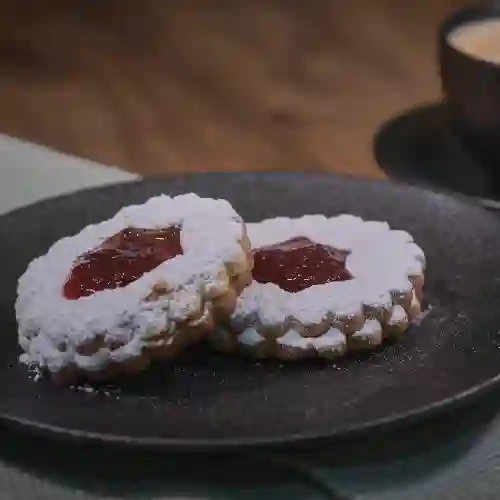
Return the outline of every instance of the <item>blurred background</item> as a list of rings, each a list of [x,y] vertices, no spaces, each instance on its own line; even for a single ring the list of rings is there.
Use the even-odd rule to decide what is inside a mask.
[[[188,0],[19,0],[0,3],[0,132],[144,175],[192,171],[287,170],[319,169],[373,177],[383,177],[373,158],[371,138],[383,121],[417,104],[439,99],[439,80],[435,56],[437,26],[447,14],[471,2],[463,0]]]

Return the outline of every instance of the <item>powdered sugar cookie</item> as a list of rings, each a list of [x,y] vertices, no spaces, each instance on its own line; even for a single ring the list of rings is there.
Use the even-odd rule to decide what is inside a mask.
[[[134,372],[142,369],[155,357],[167,358],[175,355],[182,346],[193,341],[212,328],[217,318],[226,318],[233,312],[238,295],[251,280],[252,257],[244,223],[227,201],[201,198],[193,194],[172,197],[163,195],[151,198],[144,204],[124,207],[111,219],[85,228],[79,233],[56,242],[45,255],[34,260],[19,280],[16,310],[20,346],[25,352],[21,360],[37,365],[65,383],[72,381],[75,375],[82,374],[97,378],[107,377],[117,372]]]
[[[309,215],[297,219],[277,218],[247,225],[248,234],[254,250],[253,282],[240,296],[227,328],[218,330],[210,337],[219,350],[228,351],[239,349],[259,357],[276,356],[285,359],[315,356],[330,358],[338,357],[351,350],[369,349],[381,344],[384,338],[400,336],[408,327],[412,319],[419,315],[423,291],[425,260],[424,254],[406,231],[392,230],[386,222],[364,221],[358,217],[346,214],[330,218],[319,215]]]

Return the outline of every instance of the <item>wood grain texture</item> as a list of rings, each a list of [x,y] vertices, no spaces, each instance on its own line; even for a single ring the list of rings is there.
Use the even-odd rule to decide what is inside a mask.
[[[22,137],[54,148],[147,175],[184,171],[289,170],[318,169],[376,177],[382,176],[372,156],[371,139],[380,123],[402,110],[440,96],[435,56],[436,27],[445,16],[467,3],[463,0],[285,0],[140,0],[56,0],[41,2],[34,0],[10,1],[0,4],[0,132]]]

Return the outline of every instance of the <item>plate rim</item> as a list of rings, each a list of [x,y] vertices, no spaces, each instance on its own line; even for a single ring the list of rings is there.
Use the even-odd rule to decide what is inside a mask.
[[[55,438],[59,441],[94,444],[101,444],[131,448],[148,449],[157,449],[175,452],[202,452],[207,453],[240,450],[296,447],[301,446],[312,445],[320,441],[323,443],[341,439],[360,438],[368,434],[372,435],[381,433],[388,429],[395,430],[425,421],[434,417],[438,417],[463,407],[475,400],[485,397],[496,389],[500,388],[500,374],[459,393],[410,411],[401,413],[396,413],[355,426],[347,426],[328,433],[299,433],[284,437],[266,438],[253,438],[231,439],[226,438],[208,439],[183,439],[143,437],[132,437],[116,434],[82,431],[46,424],[9,415],[4,412],[0,412],[0,421],[7,425],[39,435]]]
[[[424,193],[431,193],[448,197],[474,207],[484,208],[481,201],[495,201],[488,198],[482,198],[431,185],[423,185],[397,178],[386,177],[382,178],[353,175],[354,174],[331,172],[313,169],[309,171],[270,171],[260,172],[256,171],[234,172],[219,171],[182,173],[169,175],[155,175],[137,179],[125,180],[94,186],[89,186],[66,193],[60,194],[32,202],[0,214],[0,220],[30,209],[57,201],[62,201],[78,195],[93,192],[101,192],[122,187],[146,184],[163,183],[180,180],[188,182],[192,178],[211,177],[215,176],[228,177],[253,177],[257,176],[269,179],[288,176],[313,177],[319,178],[332,177],[352,184],[369,185],[388,185],[394,188],[412,190]]]

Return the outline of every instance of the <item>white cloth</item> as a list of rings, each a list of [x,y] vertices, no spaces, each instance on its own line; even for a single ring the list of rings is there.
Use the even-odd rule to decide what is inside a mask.
[[[0,214],[27,204],[33,203],[41,199],[89,187],[133,180],[139,176],[111,167],[104,167],[96,163],[56,152],[47,148],[6,136],[0,134]]]

